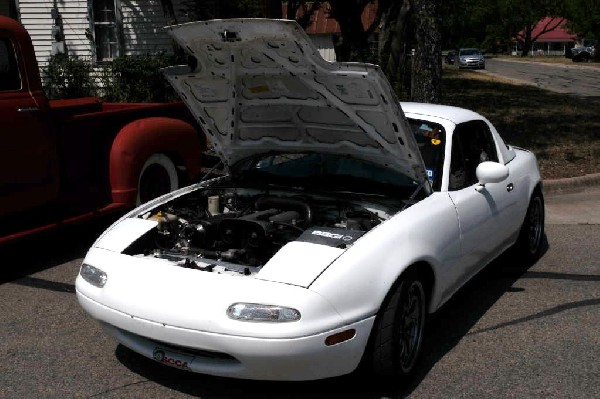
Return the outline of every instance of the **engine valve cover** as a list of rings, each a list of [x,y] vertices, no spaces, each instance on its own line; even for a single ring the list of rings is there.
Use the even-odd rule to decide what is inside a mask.
[[[350,230],[326,227],[313,227],[304,231],[304,233],[295,241],[300,241],[324,245],[333,247],[344,248],[352,244],[363,235],[365,232],[357,230]]]

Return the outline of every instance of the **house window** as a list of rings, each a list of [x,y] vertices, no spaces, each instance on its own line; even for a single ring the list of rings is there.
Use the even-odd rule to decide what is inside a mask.
[[[110,61],[119,56],[119,29],[118,7],[117,0],[92,0],[92,12],[96,58],[98,62]]]

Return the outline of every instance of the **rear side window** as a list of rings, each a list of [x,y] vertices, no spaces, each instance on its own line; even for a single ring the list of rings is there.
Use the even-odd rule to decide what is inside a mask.
[[[10,91],[19,90],[21,87],[21,82],[14,49],[11,42],[8,38],[0,38],[0,91]]]

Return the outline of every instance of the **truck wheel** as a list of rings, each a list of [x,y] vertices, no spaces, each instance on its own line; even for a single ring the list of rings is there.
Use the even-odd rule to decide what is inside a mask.
[[[179,180],[176,168],[174,164],[168,156],[156,153],[149,157],[146,161],[141,170],[138,182],[138,190],[136,204],[139,205],[157,197],[177,189],[179,186]]]

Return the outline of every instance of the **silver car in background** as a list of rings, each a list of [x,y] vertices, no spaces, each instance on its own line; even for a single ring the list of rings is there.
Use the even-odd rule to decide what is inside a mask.
[[[459,69],[466,68],[485,69],[485,61],[484,56],[481,51],[475,48],[463,48],[459,50],[458,57],[458,65]]]

